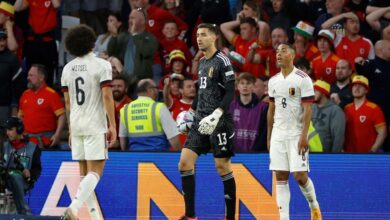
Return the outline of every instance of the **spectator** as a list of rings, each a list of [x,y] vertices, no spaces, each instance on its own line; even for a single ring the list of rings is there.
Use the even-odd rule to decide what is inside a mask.
[[[324,29],[321,25],[329,19],[342,13],[343,11],[344,0],[326,0],[325,7],[326,5],[326,13],[320,15],[317,19],[315,23],[315,33],[317,33],[320,31],[318,30]],[[339,30],[343,28],[341,21],[332,25],[331,29],[335,30]]]
[[[291,29],[294,31],[294,47],[296,51],[296,54],[295,59],[298,59],[303,57],[307,59],[310,62],[321,53],[319,51],[318,49],[312,41],[313,37],[314,27],[307,23],[303,21],[299,21],[296,26]]]
[[[350,103],[353,102],[353,98],[351,88],[351,80],[352,72],[351,65],[347,60],[341,59],[337,62],[336,69],[336,82],[332,84],[331,83],[330,96],[331,100],[335,103],[340,106],[343,110],[345,106]]]
[[[145,29],[146,21],[145,11],[142,9],[133,9],[129,16],[129,29],[127,33],[120,34],[116,37],[112,37],[109,43],[108,48],[108,52],[110,56],[114,56],[119,58],[124,64],[124,70],[128,77],[135,78],[138,80],[146,78],[153,78],[153,71],[152,67],[153,63],[153,57],[158,47],[158,43],[155,37]]]
[[[178,29],[177,24],[173,21],[167,21],[164,25],[162,32],[164,37],[160,42],[161,47],[160,48],[159,54],[163,61],[164,72],[165,74],[169,72],[170,62],[170,53],[175,50],[180,50],[185,56],[185,62],[189,64],[192,58],[192,55],[188,47],[185,43],[185,42],[179,39],[178,38]]]
[[[178,27],[180,34],[181,38],[184,36],[185,32],[188,28],[188,25],[178,17],[165,10],[162,9],[155,5],[151,5],[148,0],[128,0],[137,7],[141,8],[146,11],[148,16],[146,18],[146,30],[151,33],[157,38],[159,42],[164,38],[162,31],[163,29],[163,25],[168,21],[175,21]],[[133,10],[135,9],[134,7]]]
[[[251,17],[237,17],[237,20],[232,21],[221,24],[221,30],[228,42],[234,46],[235,51],[230,52],[229,57],[232,62],[237,68],[239,73],[240,71],[249,72],[258,77],[261,72],[265,72],[263,68],[260,69],[261,66],[253,63],[244,58],[248,56],[249,48],[253,43],[258,42],[258,25],[256,21]],[[240,30],[240,34],[237,34],[233,31],[239,26]]]
[[[257,99],[258,97],[261,101],[262,99],[265,95],[265,86],[263,81],[262,78],[256,78],[256,80],[253,87],[253,92],[257,97]]]
[[[169,74],[174,74],[174,73],[183,75],[184,76],[189,76],[188,72],[187,71],[188,67],[188,63],[184,53],[182,51],[178,50],[174,50],[169,53],[168,61],[169,63]]]
[[[159,87],[163,92],[163,98],[165,101],[167,98],[168,97],[164,97],[165,95],[169,95],[173,97],[172,98],[176,99],[180,99],[182,98],[182,94],[181,94],[179,89],[179,85],[182,80],[184,80],[184,76],[182,74],[178,74],[174,73],[165,76],[161,79]],[[169,94],[168,92],[164,94],[165,91],[163,90],[169,90]],[[167,80],[169,80],[169,84],[167,81]],[[167,83],[168,83],[168,87],[167,88]]]
[[[169,12],[179,18],[184,21],[186,18],[186,13],[181,2],[182,1],[172,0],[162,0],[161,3],[160,7],[165,10]]]
[[[179,81],[183,80],[185,78],[194,78],[194,76],[187,72],[188,66],[188,64],[185,58],[185,56],[183,52],[179,50],[173,50],[169,55],[169,70],[168,74],[162,77],[159,83],[159,89],[163,90],[164,86],[164,81],[166,78],[170,78],[170,94],[175,98],[181,99],[181,95],[179,91]]]
[[[220,25],[225,22],[231,21],[232,17],[230,12],[229,1],[211,0],[203,1],[205,0],[185,0],[183,2],[184,8],[188,11],[187,16],[187,23],[189,28],[186,34],[187,44],[192,46],[195,50],[198,50],[198,47],[196,39],[197,27],[200,23],[209,23],[213,24]]]
[[[128,88],[127,79],[122,75],[113,78],[111,86],[112,86],[113,100],[114,98],[115,108],[115,114],[116,128],[118,135],[119,133],[119,129],[120,111],[123,106],[131,102],[133,100],[127,96],[127,92]],[[120,147],[119,142],[112,147],[116,148]]]
[[[269,23],[270,29],[273,30],[278,27],[280,27],[284,29],[285,30],[289,30],[291,26],[295,23],[292,19],[292,18],[291,14],[287,14],[289,9],[287,5],[288,4],[288,0],[273,0],[271,1],[272,5],[272,10],[269,14],[270,18]],[[288,33],[286,34],[290,37],[292,36]]]
[[[387,135],[387,129],[385,119],[382,111],[380,107],[374,103],[367,100],[366,95],[369,89],[369,82],[367,78],[357,74],[352,81],[352,93],[354,98],[354,102],[346,106],[344,110],[346,117],[346,131],[345,144],[344,148],[345,152],[360,152],[364,153],[371,152],[378,152],[380,149]]]
[[[371,12],[372,13],[367,14],[366,19],[367,22],[373,30],[379,33],[386,27],[386,24],[388,26],[390,22],[389,23],[390,15],[390,6],[386,6],[388,7],[379,7]],[[386,20],[387,18],[387,22]]]
[[[390,41],[390,25],[389,25],[383,29],[382,34],[382,39],[385,40]]]
[[[276,50],[280,44],[284,44],[288,43],[288,38],[286,30],[285,30],[281,28],[276,28],[271,32],[272,49],[259,49],[259,44],[255,43],[250,46],[249,54],[248,52],[247,58],[249,62],[253,62],[255,64],[261,64],[264,66],[265,70],[264,76],[272,76],[279,72],[280,70],[281,69],[277,66],[276,59]]]
[[[119,59],[115,57],[109,57],[108,56],[107,61],[110,62],[112,69],[112,77],[114,78],[121,75],[125,75],[127,74],[123,72],[123,65]]]
[[[375,59],[365,61],[361,58],[357,58],[356,69],[358,73],[365,76],[369,79],[371,86],[370,91],[367,96],[369,100],[379,105],[384,112],[387,124],[390,125],[390,76],[389,72],[390,68],[390,41],[386,40],[381,40],[375,43],[375,47],[376,55]],[[390,138],[388,137],[385,142],[384,146],[386,151],[390,151]]]
[[[33,185],[38,179],[41,173],[41,159],[40,161],[41,152],[39,148],[33,143],[29,141],[23,134],[23,122],[18,118],[14,117],[10,117],[1,126],[6,129],[8,141],[4,142],[1,151],[1,161],[7,164],[5,173],[6,183],[6,188],[12,192],[13,199],[15,203],[17,214],[24,215],[31,215],[28,205],[24,200],[24,196],[28,190],[32,189]]]
[[[50,86],[53,85],[53,80],[58,61],[58,53],[55,38],[55,30],[58,24],[57,17],[58,17],[57,10],[61,4],[61,0],[40,1],[26,0],[16,0],[14,7],[17,12],[22,11],[29,8],[29,17],[28,15],[29,29],[27,32],[27,42],[26,40],[23,53],[26,59],[28,69],[33,64],[37,63],[45,65],[47,69],[46,83]]]
[[[9,50],[15,52],[17,52],[18,56],[21,56],[22,49],[23,43],[23,34],[21,30],[16,25],[15,27],[13,19],[14,17],[14,10],[15,12],[14,6],[5,1],[1,1],[0,4],[0,29],[4,29],[7,34],[7,45]]]
[[[120,110],[121,123],[119,127],[120,146],[122,150],[139,151],[168,151],[171,145],[175,151],[180,149],[180,143],[178,137],[178,132],[176,128],[176,124],[166,106],[162,103],[156,102],[158,91],[156,84],[150,79],[144,79],[139,81],[137,88],[138,98],[125,106]]]
[[[315,77],[313,74],[313,73],[310,62],[306,59],[306,58],[302,57],[301,58],[294,60],[294,66],[300,70],[304,72],[311,77],[313,81]]]
[[[318,35],[317,42],[317,46],[321,54],[315,58],[312,62],[312,66],[315,79],[323,80],[331,84],[336,81],[335,72],[337,63],[340,58],[334,54],[334,46],[333,42],[335,37],[333,33],[328,30],[321,30]]]
[[[329,99],[330,91],[330,85],[326,82],[321,80],[317,80],[314,84],[315,96],[315,104],[313,104],[312,113],[312,122],[315,129],[318,133],[322,144],[323,152],[341,152],[343,148],[344,144],[345,118],[343,110]]]
[[[177,121],[177,117],[180,113],[184,111],[188,111],[191,107],[196,94],[196,90],[194,81],[190,78],[184,78],[183,80],[179,80],[178,82],[178,86],[181,96],[181,98],[174,98],[170,93],[171,84],[173,79],[170,77],[171,78],[166,78],[164,82],[164,88],[163,92],[164,102],[172,114],[174,120]],[[184,146],[184,143],[186,139],[187,135],[183,134],[179,134],[179,138],[181,146]]]
[[[10,116],[12,99],[15,94],[15,87],[12,80],[19,68],[18,61],[16,55],[7,48],[7,35],[5,31],[0,29],[0,63],[1,67],[0,70],[0,124],[4,123],[6,119]]]
[[[106,57],[108,44],[112,36],[116,36],[120,33],[124,31],[123,28],[122,23],[121,14],[117,13],[111,13],[108,15],[107,22],[107,32],[98,36],[96,42],[95,41],[94,53],[98,56],[104,58],[105,55]]]
[[[237,87],[240,94],[230,103],[229,112],[233,117],[235,133],[235,152],[253,152],[266,151],[267,123],[266,119],[268,106],[265,102],[261,101],[253,92],[254,85],[256,80],[254,76],[249,73],[243,72],[237,79]]]
[[[385,0],[370,0],[368,5],[366,9],[366,15],[367,15],[366,19],[368,23],[375,31],[380,32],[387,26],[389,26],[390,22],[390,13],[388,9],[390,5],[389,1]]]
[[[268,84],[270,77],[268,76],[264,76],[260,78],[262,79],[261,80],[263,83],[264,89],[264,93],[262,97],[260,97],[260,100],[265,101],[263,102],[269,103],[269,97]]]
[[[65,121],[65,113],[64,104],[62,101],[60,96],[51,88],[45,83],[46,73],[45,67],[39,64],[33,64],[28,73],[28,90],[25,91],[22,96],[19,103],[19,111],[18,116],[23,119],[25,127],[25,133],[29,135],[31,141],[38,145],[41,148],[51,148],[57,146],[60,140],[60,135],[64,127]]]
[[[271,33],[269,25],[265,22],[261,20],[261,10],[259,4],[254,0],[248,0],[243,3],[243,7],[242,11],[237,14],[237,19],[241,19],[245,17],[252,17],[257,23],[259,31],[258,32],[258,36],[259,44],[262,45],[268,45],[270,40],[270,37]]]
[[[337,34],[335,42],[336,51],[336,55],[341,58],[349,61],[352,66],[353,71],[355,69],[354,62],[355,58],[360,56],[366,59],[373,59],[375,55],[374,52],[373,46],[370,40],[359,35],[360,27],[359,19],[355,13],[351,12],[343,13],[332,18],[325,22],[322,26],[325,29],[330,28],[335,22],[343,20],[343,24],[345,32],[344,36],[341,34]]]

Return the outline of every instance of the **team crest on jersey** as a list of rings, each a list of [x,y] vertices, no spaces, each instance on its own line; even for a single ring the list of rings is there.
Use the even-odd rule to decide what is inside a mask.
[[[332,68],[331,67],[327,67],[325,70],[326,74],[329,75],[331,74],[332,70]]]
[[[366,119],[366,116],[364,115],[360,115],[359,119],[361,123],[364,123]]]
[[[37,98],[37,104],[39,105],[43,104],[44,100],[43,98],[39,98],[38,100]]]
[[[290,96],[294,96],[295,94],[295,88],[291,87],[290,89],[289,87],[289,94]]]
[[[211,77],[213,76],[213,67],[210,67],[210,68],[208,72],[208,76]]]
[[[155,23],[156,22],[152,19],[148,20],[148,23],[150,27],[153,27]]]
[[[360,55],[364,55],[365,51],[365,49],[364,48],[360,48]]]
[[[51,3],[51,1],[49,0],[50,1],[45,1],[44,4],[46,8],[49,8]]]

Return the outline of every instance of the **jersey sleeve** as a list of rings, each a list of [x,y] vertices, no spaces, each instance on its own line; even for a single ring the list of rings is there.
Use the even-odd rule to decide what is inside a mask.
[[[269,90],[268,94],[270,102],[274,102],[275,98],[273,92],[269,92],[272,91],[273,91],[273,84],[274,78],[272,78],[269,80],[268,87],[268,92]]]
[[[24,92],[19,100],[19,104],[18,115],[23,116],[24,116],[24,111],[23,113],[24,106],[24,102],[26,98],[25,95],[26,93]]]
[[[178,135],[179,134],[176,125],[176,123],[173,118],[168,109],[164,104],[160,109],[160,118],[161,124],[163,128],[165,134],[168,140]]]
[[[54,112],[57,117],[58,117],[64,114],[65,111],[64,104],[62,101],[60,96],[56,93],[54,93],[52,102],[51,103],[51,108],[53,112]]]
[[[61,89],[63,93],[66,92],[68,92],[68,84],[66,78],[67,74],[68,76],[67,70],[68,70],[67,66],[65,66],[62,73],[61,80]]]
[[[385,126],[385,118],[383,112],[379,106],[377,106],[374,110],[374,115],[373,113],[374,119],[374,126],[377,128],[383,126]]]
[[[109,87],[111,86],[112,76],[112,68],[110,64],[106,61],[104,61],[103,66],[102,73],[101,71],[100,78],[100,83],[101,87]]]
[[[311,78],[307,76],[302,79],[301,90],[301,98],[302,102],[306,103],[310,103],[314,101],[314,89],[313,84]]]
[[[230,61],[227,57],[223,56],[221,56],[220,69],[220,76],[222,80],[223,84],[224,84],[230,81],[234,81],[235,80],[235,76],[232,65]]]

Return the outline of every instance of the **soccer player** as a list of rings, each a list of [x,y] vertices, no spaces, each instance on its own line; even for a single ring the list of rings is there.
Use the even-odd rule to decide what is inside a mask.
[[[267,143],[270,153],[270,170],[275,171],[277,182],[276,188],[277,200],[281,220],[289,220],[289,214],[290,191],[288,183],[289,174],[292,172],[294,177],[307,200],[311,209],[311,219],[314,220],[322,219],[319,205],[317,201],[313,183],[308,176],[309,167],[308,158],[308,132],[311,116],[311,105],[314,100],[314,91],[311,78],[305,73],[293,66],[295,52],[293,48],[286,44],[282,44],[277,47],[276,56],[277,62],[281,69],[279,73],[270,79],[269,84],[269,94],[270,100],[267,118],[268,126]]]
[[[197,43],[204,56],[200,61],[199,68],[199,87],[198,94],[193,102],[190,112],[195,110],[194,121],[190,130],[182,152],[179,164],[179,169],[182,180],[182,187],[185,203],[185,215],[179,219],[184,220],[192,220],[197,219],[195,212],[194,202],[195,198],[195,187],[194,166],[197,159],[201,154],[205,154],[211,149],[213,149],[215,164],[224,186],[224,194],[226,206],[226,219],[233,220],[235,216],[236,192],[236,187],[234,177],[232,171],[230,159],[234,154],[233,149],[234,124],[231,116],[228,112],[229,105],[234,96],[234,90],[235,76],[229,59],[221,52],[217,50],[215,45],[218,33],[218,28],[216,25],[203,23],[198,26],[197,35]]]
[[[69,144],[71,147],[73,160],[79,160],[80,172],[82,179],[75,197],[65,213],[64,218],[73,220],[77,218],[78,211],[84,202],[87,204],[92,220],[101,219],[97,212],[96,205],[93,194],[95,188],[101,178],[107,157],[107,140],[109,145],[115,144],[116,136],[116,129],[114,113],[114,102],[110,84],[111,86],[112,75],[110,63],[100,58],[96,57],[92,51],[96,37],[92,29],[85,25],[79,25],[69,30],[65,40],[65,45],[68,51],[77,57],[65,66],[62,74],[61,83],[65,99],[66,112],[69,120]]]

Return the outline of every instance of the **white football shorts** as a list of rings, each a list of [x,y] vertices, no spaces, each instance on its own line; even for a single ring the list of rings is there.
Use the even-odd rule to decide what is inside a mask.
[[[309,167],[308,156],[309,156],[308,151],[303,155],[299,155],[298,150],[298,144],[300,136],[286,138],[286,139],[273,138],[272,134],[270,144],[270,164],[269,169],[276,171],[288,171],[293,172],[306,171],[310,171]]]
[[[72,159],[75,160],[104,160],[108,159],[108,143],[106,138],[106,134],[97,134],[97,135],[71,136],[71,143]]]

